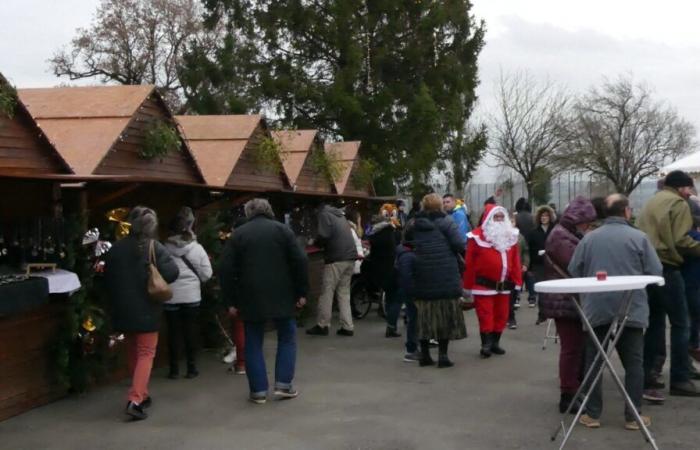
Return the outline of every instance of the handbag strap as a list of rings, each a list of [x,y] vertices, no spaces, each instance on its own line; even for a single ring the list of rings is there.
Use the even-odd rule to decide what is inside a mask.
[[[154,265],[156,264],[155,253],[155,240],[151,240],[149,244],[149,263]]]
[[[189,269],[193,272],[200,282],[202,282],[202,280],[199,274],[192,263],[189,261],[185,255],[184,255],[180,257],[181,259]]]
[[[572,277],[568,274],[558,265],[545,253],[544,257],[547,261],[558,274],[559,275],[563,278],[570,278]]]

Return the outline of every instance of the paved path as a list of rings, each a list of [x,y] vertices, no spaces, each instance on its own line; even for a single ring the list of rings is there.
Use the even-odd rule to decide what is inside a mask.
[[[384,327],[375,314],[357,323],[357,334],[354,338],[330,337],[307,337],[300,329],[297,383],[302,395],[294,400],[256,405],[246,402],[247,388],[245,377],[229,375],[212,354],[204,355],[198,380],[166,380],[162,371],[155,372],[151,389],[155,401],[148,421],[124,424],[125,383],[99,389],[83,396],[69,398],[0,423],[0,449],[39,449],[445,449],[557,449],[548,437],[559,418],[556,408],[558,397],[556,364],[558,347],[552,343],[546,351],[541,350],[544,325],[534,326],[535,312],[526,308],[518,313],[522,328],[506,333],[503,343],[509,354],[481,361],[478,357],[478,331],[473,311],[467,314],[470,337],[453,345],[450,354],[456,366],[450,369],[424,368],[402,362],[402,342],[383,338]],[[645,413],[653,415],[653,430],[661,449],[700,449],[699,399],[670,398],[664,407],[646,407]],[[623,430],[623,402],[606,375],[605,411],[601,430],[576,429],[569,449],[647,449],[640,433]]]

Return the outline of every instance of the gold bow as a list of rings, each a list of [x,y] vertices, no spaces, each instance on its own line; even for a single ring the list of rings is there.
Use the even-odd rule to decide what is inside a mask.
[[[116,208],[107,212],[106,216],[109,221],[114,222],[118,224],[115,234],[117,239],[121,239],[125,237],[129,234],[131,225],[130,223],[125,221],[129,213],[129,208]]]

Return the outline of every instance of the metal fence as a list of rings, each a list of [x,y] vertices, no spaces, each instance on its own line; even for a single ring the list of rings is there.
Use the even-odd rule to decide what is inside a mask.
[[[559,211],[565,209],[570,200],[580,195],[589,198],[608,195],[615,192],[614,186],[608,182],[594,180],[579,175],[565,174],[552,180],[550,196],[547,203],[554,203]],[[500,196],[498,202],[509,209],[513,209],[516,201],[522,197],[527,198],[527,190],[524,182],[513,179],[509,179],[488,183],[470,183],[465,193],[465,203],[469,206],[469,211],[480,213],[483,209],[484,202],[490,197],[495,195],[500,190]],[[647,179],[630,195],[631,207],[638,212],[646,202],[656,192],[656,179]]]

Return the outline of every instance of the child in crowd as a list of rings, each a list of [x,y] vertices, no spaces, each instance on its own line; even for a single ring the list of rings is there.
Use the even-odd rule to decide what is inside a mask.
[[[417,312],[413,297],[414,277],[414,266],[416,258],[414,250],[413,222],[411,219],[405,227],[402,241],[397,247],[396,252],[395,269],[397,280],[397,297],[396,301],[405,304],[407,321],[406,326],[406,353],[404,357],[404,362],[418,362],[422,356],[418,350],[416,334],[416,320]]]

